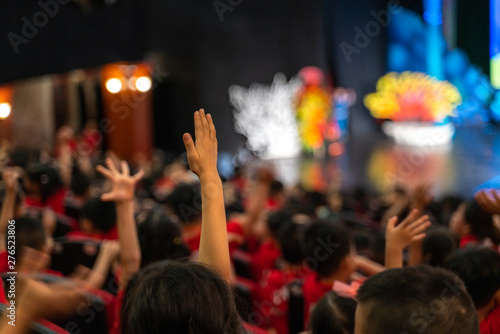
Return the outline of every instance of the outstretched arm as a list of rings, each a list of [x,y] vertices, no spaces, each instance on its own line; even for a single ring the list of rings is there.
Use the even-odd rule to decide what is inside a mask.
[[[425,236],[424,232],[430,225],[427,214],[419,218],[419,210],[413,209],[406,219],[396,226],[398,218],[395,216],[389,219],[386,229],[386,239],[385,268],[399,268],[403,266],[403,260],[402,253],[405,248],[413,242],[421,241]]]
[[[199,177],[201,185],[202,207],[202,225],[199,252],[199,262],[207,265],[217,270],[227,282],[230,282],[230,264],[226,222],[222,184],[220,177],[217,170],[217,146],[216,131],[210,114],[206,114],[202,108],[194,113],[195,136],[196,142],[194,142],[190,134],[184,133],[183,140],[186,148],[188,161],[191,170]]]
[[[116,205],[117,225],[121,254],[120,261],[122,269],[122,274],[119,286],[124,289],[133,275],[134,275],[140,270],[141,255],[134,215],[133,203],[135,187],[136,184],[141,178],[144,172],[140,171],[131,177],[128,166],[125,161],[121,161],[121,173],[109,157],[106,161],[107,168],[100,166],[97,167],[97,171],[104,175],[112,184],[112,190],[102,195],[100,200],[107,201],[114,201]]]
[[[15,204],[18,182],[19,175],[17,171],[13,168],[6,168],[2,175],[5,191],[5,195],[0,214],[0,252],[5,251],[6,247],[4,239],[7,232],[8,221],[14,218]]]

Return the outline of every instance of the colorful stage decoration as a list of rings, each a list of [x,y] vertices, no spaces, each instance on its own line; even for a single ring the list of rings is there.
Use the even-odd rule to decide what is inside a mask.
[[[234,106],[234,127],[235,131],[247,137],[247,148],[262,159],[294,158],[300,155],[301,149],[295,111],[294,100],[302,85],[300,79],[294,78],[288,82],[284,74],[277,73],[271,85],[253,84],[248,88],[234,85],[229,88],[230,103]]]
[[[389,120],[382,125],[382,130],[399,144],[414,146],[431,146],[447,144],[452,139],[454,132],[454,126],[446,119],[452,115],[455,109],[462,101],[460,94],[457,88],[448,82],[439,80],[423,73],[415,72],[406,72],[400,73],[390,72],[378,80],[376,92],[367,95],[364,100],[365,105],[376,119]]]
[[[494,88],[500,89],[500,0],[490,0],[490,66],[490,71],[491,81]]]
[[[332,137],[339,137],[336,133],[340,132],[330,120],[332,111],[331,100],[331,94],[323,83],[324,80],[322,71],[318,67],[309,66],[302,69],[299,73],[299,78],[301,78],[303,85],[297,96],[296,105],[296,114],[300,137],[303,149],[307,152],[312,152],[318,157],[323,157],[325,154],[325,147],[324,142],[325,138],[325,134],[329,131]]]
[[[441,80],[446,80],[457,87],[462,97],[463,103],[457,106],[455,114],[450,119],[455,125],[468,124],[479,124],[489,121],[491,117],[489,105],[494,93],[489,77],[482,72],[480,68],[472,64],[464,51],[457,48],[448,49],[442,30],[441,0],[425,0],[423,17],[408,9],[403,8],[396,13],[392,13],[392,17],[388,26],[388,36],[389,40],[388,53],[388,72],[400,72],[409,71],[426,73]]]

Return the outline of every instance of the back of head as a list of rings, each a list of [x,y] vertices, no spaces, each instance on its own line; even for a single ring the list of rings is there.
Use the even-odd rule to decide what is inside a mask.
[[[325,333],[334,334],[354,334],[355,321],[356,303],[355,299],[338,296],[334,291],[330,291],[316,304],[310,318],[309,326],[311,334],[321,334]]]
[[[467,223],[470,225],[471,233],[477,237],[481,241],[489,237],[493,243],[500,246],[500,231],[494,226],[492,214],[483,209],[476,200],[472,200],[467,202],[464,217]]]
[[[99,198],[95,197],[87,200],[82,208],[81,213],[81,218],[87,219],[91,221],[95,229],[99,231],[104,233],[109,231],[115,225],[116,221],[116,217],[115,202],[104,202]]]
[[[120,319],[121,334],[168,334],[193,333],[216,334],[226,333],[231,334],[239,334],[243,332],[230,287],[217,273],[200,264],[187,262],[183,263],[166,261],[153,264],[143,269],[128,285],[125,292]]]
[[[454,252],[458,247],[458,241],[455,235],[447,228],[443,226],[431,227],[426,231],[426,235],[423,241],[422,246],[425,264],[433,266],[443,267],[446,261]]]
[[[491,301],[495,294],[500,288],[500,254],[490,249],[479,247],[469,247],[459,251],[452,256],[446,264],[446,268],[457,274],[464,282],[477,308],[487,305]]]
[[[334,273],[338,270],[343,259],[351,253],[351,242],[348,231],[342,224],[325,221],[316,221],[309,226],[304,235],[304,250],[306,258],[306,263],[311,266],[311,269],[318,273],[319,277],[326,277]],[[308,261],[309,258],[315,261]]]
[[[182,260],[187,259],[190,255],[189,249],[182,241],[180,228],[165,215],[158,212],[152,212],[146,216],[144,220],[138,220],[138,234],[142,257],[142,261],[141,266],[143,267],[151,263],[163,260]]]
[[[462,281],[454,274],[443,269],[426,266],[416,266],[386,270],[367,279],[360,288],[357,295],[358,305],[356,313],[356,333],[363,334],[412,333],[441,334],[445,333],[464,334],[478,333],[478,322],[473,303]]]
[[[301,264],[304,258],[304,253],[302,249],[302,238],[304,227],[304,225],[290,222],[281,227],[278,233],[278,239],[284,260],[293,265],[297,265]]]
[[[288,209],[277,211],[269,214],[267,218],[267,227],[272,237],[277,238],[279,237],[279,232],[283,227],[288,225],[292,223],[293,213],[289,210]]]
[[[24,247],[32,248],[38,250],[43,250],[46,243],[46,234],[42,222],[38,219],[28,216],[15,219],[15,236],[16,256],[19,260],[21,257],[21,253]],[[6,237],[6,244],[8,239]]]
[[[76,196],[84,196],[87,194],[90,187],[90,181],[87,175],[86,175],[77,168],[74,168],[72,172],[71,182],[70,187],[71,192]]]
[[[167,206],[171,209],[173,214],[177,217],[182,224],[189,224],[198,220],[201,216],[202,212],[202,208],[200,188],[200,184],[178,184],[175,188],[169,195],[166,200]]]
[[[62,186],[62,179],[57,170],[48,164],[37,163],[30,165],[27,169],[27,176],[31,183],[37,186],[40,192],[42,203],[45,203],[48,198],[52,195],[56,193]]]

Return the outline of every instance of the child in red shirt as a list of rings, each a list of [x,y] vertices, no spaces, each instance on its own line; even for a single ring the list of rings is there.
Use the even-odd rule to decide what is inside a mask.
[[[115,204],[112,202],[105,202],[98,198],[90,198],[85,203],[81,210],[80,227],[81,231],[76,231],[68,233],[67,236],[74,237],[84,237],[105,240],[117,240],[118,238],[116,223],[116,213]]]

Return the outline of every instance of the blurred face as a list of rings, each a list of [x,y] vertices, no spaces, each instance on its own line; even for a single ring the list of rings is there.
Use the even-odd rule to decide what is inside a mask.
[[[468,223],[466,222],[465,217],[465,212],[466,206],[465,204],[461,204],[455,212],[451,215],[449,226],[450,230],[460,237],[470,232],[470,227]]]

